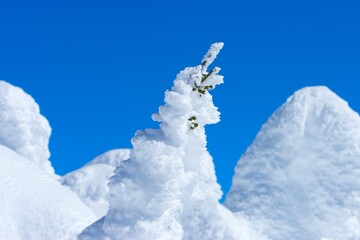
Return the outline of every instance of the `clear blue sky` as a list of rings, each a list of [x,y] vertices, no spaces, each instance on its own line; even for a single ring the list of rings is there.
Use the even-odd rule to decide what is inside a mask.
[[[214,101],[223,115],[220,124],[207,127],[209,152],[214,156],[218,178],[226,193],[230,185],[235,164],[254,138],[261,126],[272,113],[278,107],[297,89],[311,85],[326,85],[349,102],[352,108],[360,113],[360,2],[356,0],[252,1],[112,1],[73,0],[55,1],[12,1],[0,0],[0,78],[20,87],[32,95],[40,105],[42,113],[48,118],[53,129],[50,145],[52,163],[59,174],[64,174],[81,166],[94,157],[110,149],[131,147],[130,141],[136,130],[157,126],[149,118],[163,102],[164,91],[171,86],[176,74],[185,67],[199,64],[210,44],[216,41],[223,41],[225,46],[215,63],[225,77],[225,84],[213,91]]]

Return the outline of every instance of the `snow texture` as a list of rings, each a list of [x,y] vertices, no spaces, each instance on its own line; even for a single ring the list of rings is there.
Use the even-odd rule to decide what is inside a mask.
[[[116,149],[107,152],[97,157],[81,168],[66,175],[59,180],[64,185],[70,187],[90,209],[92,209],[99,219],[107,213],[109,205],[108,195],[109,189],[108,185],[110,177],[113,176],[114,169],[119,166],[121,162],[129,158],[130,150],[128,149]]]
[[[40,114],[39,107],[32,97],[26,93],[21,89],[1,80],[0,82],[0,144],[6,146],[27,159],[33,162],[43,170],[53,175],[54,174],[54,170],[51,165],[50,161],[48,161],[50,154],[48,147],[49,139],[51,132],[50,126],[46,118]]]
[[[309,87],[298,91],[282,106],[274,113],[263,127],[252,144],[238,162],[231,190],[228,194],[225,203],[232,211],[247,215],[256,220],[262,222],[262,227],[271,239],[278,240],[288,239],[297,240],[360,240],[360,116],[351,109],[345,101],[340,98],[326,87]]]
[[[0,145],[0,210],[0,239],[27,240],[31,239],[42,240],[56,239],[57,240],[65,240],[74,239],[77,234],[87,226],[96,220],[95,215],[78,198],[73,192],[59,184],[57,180],[31,161],[24,158],[3,145]]]
[[[217,67],[208,72],[207,69],[222,47],[223,43],[214,43],[199,66],[187,68],[178,74],[171,89],[165,92],[165,105],[161,106],[158,113],[153,115],[153,120],[160,122],[160,129],[147,129],[143,131],[138,131],[132,141],[133,148],[130,154],[130,159],[121,163],[110,180],[110,209],[106,216],[85,230],[78,238],[83,239],[171,240],[182,239],[190,240],[245,239],[265,239],[251,229],[248,221],[244,218],[237,218],[218,202],[222,195],[220,187],[217,183],[212,159],[206,148],[206,138],[204,125],[217,123],[220,119],[219,113],[214,105],[209,91],[219,84],[223,83],[223,77],[217,73],[221,70]]]

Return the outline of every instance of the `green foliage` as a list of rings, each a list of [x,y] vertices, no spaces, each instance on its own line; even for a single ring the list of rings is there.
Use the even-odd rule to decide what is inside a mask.
[[[204,68],[206,63],[207,63],[206,60],[201,63],[202,69]]]
[[[199,126],[199,124],[197,123],[192,123],[192,126],[191,124],[190,129],[192,129],[192,130]]]
[[[198,92],[200,97],[203,95],[205,95],[207,91],[211,90],[214,88],[213,85],[207,85],[205,84],[207,79],[212,76],[215,72],[215,68],[208,73],[203,73],[202,76],[200,83],[200,85],[197,84],[197,82],[194,82],[194,86],[191,91]],[[188,119],[190,123],[190,129],[192,129],[192,130],[198,127],[200,125],[196,122],[195,121],[197,120],[196,116],[193,116]],[[202,68],[204,68],[207,62],[205,61],[201,63]]]
[[[198,119],[194,116],[193,115],[190,119],[189,117],[189,121],[192,121]]]
[[[202,77],[200,85],[197,85],[196,81],[194,84],[195,85],[192,90],[195,91],[196,91],[200,94],[200,98],[203,94],[204,96],[208,90],[212,90],[213,89],[213,85],[204,85],[205,81],[213,74],[215,69],[213,69],[207,74],[202,74]],[[203,66],[206,62],[203,62],[202,65]]]
[[[202,74],[203,76],[202,81],[201,79],[201,83],[205,82],[207,78],[213,74],[214,70],[213,68],[210,72],[211,73],[206,74]]]
[[[199,124],[195,122],[193,122],[197,119],[196,116],[193,116],[188,119],[190,122],[190,129],[192,129],[192,130],[199,126]]]

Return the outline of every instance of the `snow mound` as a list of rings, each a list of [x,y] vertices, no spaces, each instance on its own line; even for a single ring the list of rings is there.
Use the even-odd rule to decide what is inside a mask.
[[[129,158],[130,150],[128,149],[116,149],[107,152],[97,157],[81,168],[66,175],[59,180],[64,185],[70,187],[71,190],[74,191],[87,206],[94,211],[98,218],[100,218],[104,216],[108,210],[109,205],[108,194],[109,190],[108,185],[110,177],[113,176],[115,168],[120,165],[121,162]]]
[[[132,141],[133,148],[129,160],[121,162],[114,175],[110,180],[110,208],[106,216],[95,223],[84,231],[78,238],[83,239],[170,240],[182,239],[191,240],[221,240],[264,239],[259,234],[252,230],[246,219],[237,218],[218,202],[222,195],[220,187],[216,181],[213,161],[206,148],[205,125],[217,123],[220,115],[213,103],[211,94],[208,92],[223,82],[223,76],[217,74],[221,69],[216,67],[208,72],[207,69],[222,47],[223,43],[214,43],[204,58],[202,64],[195,67],[188,67],[177,75],[172,89],[165,92],[165,105],[161,106],[158,113],[152,116],[153,120],[160,122],[160,129],[147,129],[143,131],[138,131]]]
[[[96,220],[94,213],[84,205],[73,192],[60,185],[55,179],[45,172],[32,162],[26,159],[4,146],[0,145],[0,206],[1,210],[0,239],[30,240],[28,239],[45,240],[53,239],[60,240],[68,240],[73,238],[84,228]]]
[[[51,174],[54,174],[54,170],[51,165],[50,161],[48,161],[50,154],[48,147],[49,139],[51,132],[50,126],[46,118],[40,114],[39,107],[32,97],[26,93],[20,88],[14,86],[4,81],[0,81],[0,144],[6,146],[19,154],[32,161],[42,169]]]
[[[270,238],[276,240],[290,239],[297,240],[331,240],[351,240],[360,239],[360,116],[350,108],[347,103],[326,87],[309,87],[298,91],[292,96],[274,113],[263,127],[252,144],[241,158],[235,170],[232,187],[226,198],[225,205],[233,211],[250,216],[254,219],[261,220],[263,228]]]

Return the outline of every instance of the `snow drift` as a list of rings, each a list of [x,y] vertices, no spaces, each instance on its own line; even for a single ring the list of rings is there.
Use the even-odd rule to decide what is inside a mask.
[[[45,240],[51,239],[66,240],[73,238],[85,227],[96,220],[94,214],[78,198],[73,192],[59,184],[55,177],[54,171],[48,159],[50,155],[48,145],[51,129],[47,120],[39,113],[39,107],[31,96],[27,94],[21,89],[0,80],[0,208],[0,239],[7,239],[26,240],[30,239]]]
[[[94,213],[84,205],[73,192],[60,185],[57,180],[45,172],[31,161],[26,159],[4,146],[0,145],[0,207],[1,211],[0,226],[0,239],[6,239],[27,240],[31,239],[42,240],[56,239],[57,240],[68,240],[74,238],[84,228],[96,220]]]
[[[217,67],[207,72],[208,67],[213,61],[224,44],[217,43],[212,45],[209,51],[205,56],[201,65],[194,67],[188,67],[177,75],[172,88],[165,93],[165,105],[161,106],[158,113],[153,115],[153,120],[160,122],[160,129],[149,129],[137,132],[132,141],[133,148],[130,154],[130,159],[121,163],[110,181],[110,209],[106,216],[85,230],[78,238],[83,239],[120,239],[137,240],[146,239],[169,240],[184,239],[188,240],[211,239],[237,240],[248,239],[254,240],[263,238],[249,227],[248,222],[244,219],[234,217],[232,213],[218,202],[222,194],[220,187],[217,183],[212,159],[206,148],[205,125],[217,123],[219,119],[219,113],[214,105],[209,91],[223,82],[223,77],[217,73],[221,70]]]
[[[85,204],[96,213],[97,217],[100,218],[104,216],[108,210],[109,205],[108,194],[109,190],[108,185],[110,177],[113,176],[115,168],[119,166],[121,162],[128,159],[130,151],[129,149],[116,149],[107,152],[97,157],[78,170],[72,172],[67,174],[60,179],[60,181],[63,185],[67,186],[76,193]]]
[[[232,211],[247,215],[254,219],[262,221],[265,233],[275,240],[291,239],[296,240],[330,240],[351,240],[360,239],[360,118],[358,114],[349,108],[347,103],[325,87],[308,87],[296,92],[287,102],[276,111],[262,128],[255,140],[238,162],[231,190],[228,194],[225,203]]]
[[[0,144],[6,146],[27,159],[32,161],[43,170],[51,174],[54,174],[54,170],[51,165],[50,161],[48,161],[50,154],[48,147],[49,139],[51,133],[51,129],[47,119],[40,114],[39,107],[32,97],[26,93],[21,89],[1,80],[0,82]]]

